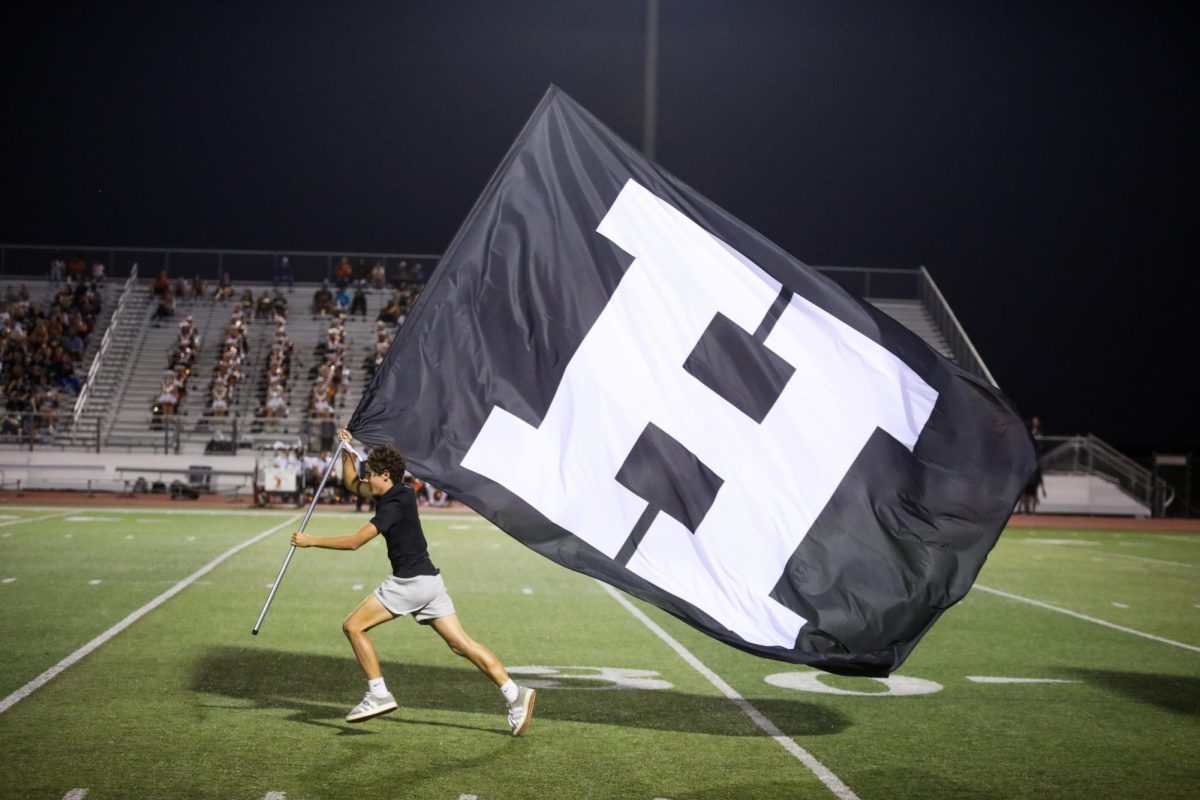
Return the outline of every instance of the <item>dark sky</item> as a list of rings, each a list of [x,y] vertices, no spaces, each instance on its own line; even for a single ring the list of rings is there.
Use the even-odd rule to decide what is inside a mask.
[[[658,160],[676,175],[809,264],[929,268],[997,379],[1026,415],[1039,414],[1050,433],[1093,433],[1130,449],[1200,447],[1196,263],[1196,27],[1184,4],[1005,2],[733,2],[661,0]],[[0,20],[5,110],[0,138],[0,242],[441,253],[546,87],[554,82],[632,143],[641,143],[645,4],[635,1],[393,2],[363,3],[6,4]]]

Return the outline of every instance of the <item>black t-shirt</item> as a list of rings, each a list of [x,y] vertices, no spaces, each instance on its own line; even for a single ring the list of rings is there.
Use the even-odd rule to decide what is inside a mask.
[[[409,578],[421,575],[436,575],[440,572],[433,564],[428,553],[427,544],[419,519],[415,494],[412,489],[401,484],[397,484],[384,494],[376,498],[375,514],[370,521],[380,531],[387,543],[388,555],[395,577]]]

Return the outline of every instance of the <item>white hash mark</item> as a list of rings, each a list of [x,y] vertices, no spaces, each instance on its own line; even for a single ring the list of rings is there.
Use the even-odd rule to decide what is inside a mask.
[[[1001,677],[991,676],[966,676],[967,680],[975,683],[996,684],[1063,684],[1080,683],[1081,681],[1075,680]]]

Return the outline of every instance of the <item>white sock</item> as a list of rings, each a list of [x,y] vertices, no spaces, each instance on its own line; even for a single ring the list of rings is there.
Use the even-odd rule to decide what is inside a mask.
[[[367,680],[370,693],[375,697],[381,699],[387,697],[389,693],[384,680],[381,676],[380,678]]]
[[[507,703],[511,705],[517,701],[519,692],[519,688],[511,678],[499,687]]]

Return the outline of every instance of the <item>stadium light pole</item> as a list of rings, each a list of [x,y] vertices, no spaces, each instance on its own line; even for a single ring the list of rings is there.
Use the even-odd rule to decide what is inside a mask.
[[[657,77],[659,0],[647,0],[644,81],[644,109],[643,154],[652,161],[656,156],[657,110]]]

